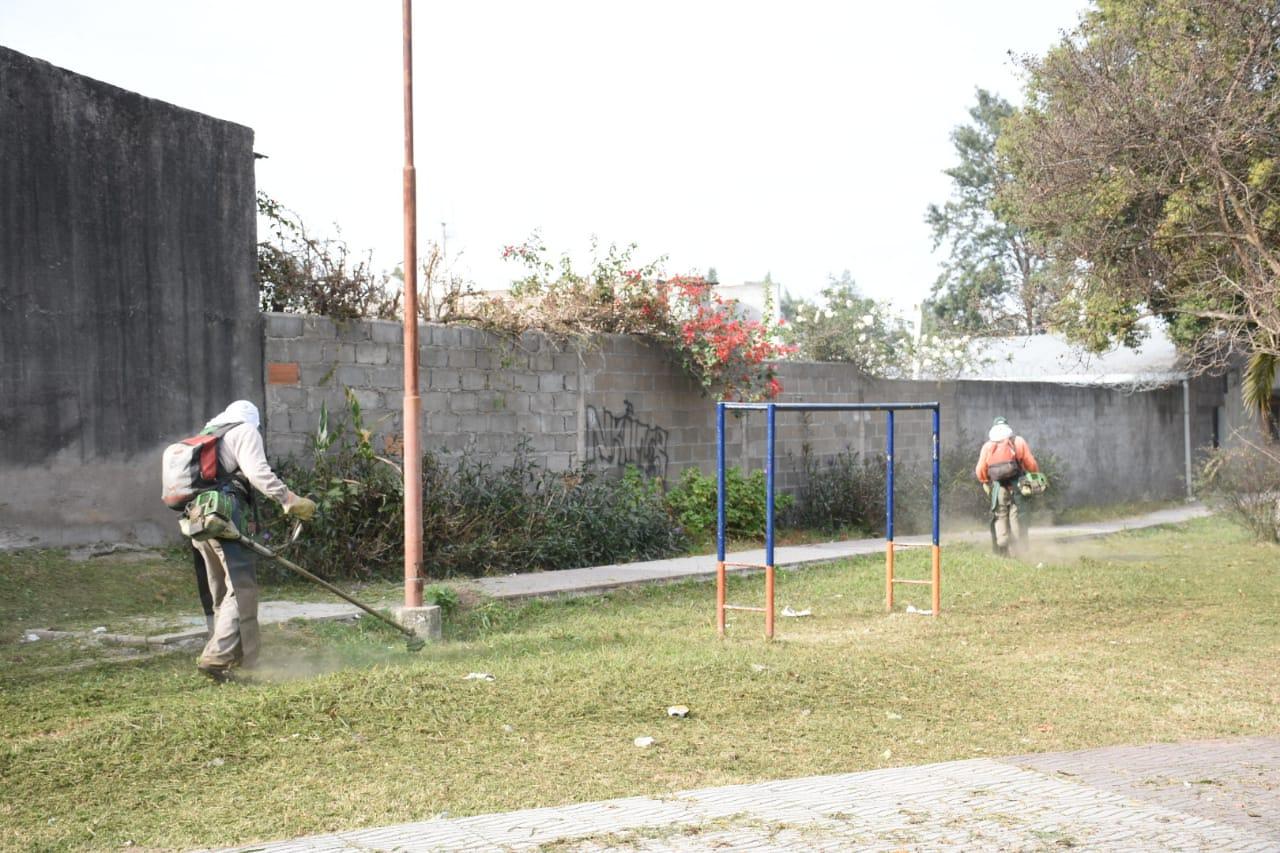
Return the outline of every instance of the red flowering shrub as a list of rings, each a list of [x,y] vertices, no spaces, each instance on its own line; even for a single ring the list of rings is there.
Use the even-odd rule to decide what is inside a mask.
[[[712,285],[700,277],[677,276],[657,283],[658,300],[665,309],[667,321],[666,340],[679,355],[686,370],[708,390],[718,387],[722,397],[749,400],[774,399],[783,389],[775,374],[775,360],[792,352],[794,348],[776,341],[776,332],[769,317],[761,321],[747,319],[736,301],[726,301],[716,293]]]
[[[775,398],[783,389],[775,374],[775,361],[796,349],[780,342],[771,315],[762,321],[750,320],[736,300],[725,300],[701,277],[687,276],[661,277],[660,261],[636,267],[630,260],[635,244],[622,249],[611,245],[603,259],[596,259],[590,274],[577,274],[566,255],[555,264],[546,257],[546,249],[536,235],[525,243],[504,248],[503,258],[523,264],[528,274],[514,283],[509,297],[492,299],[480,305],[474,318],[491,327],[517,333],[533,328],[563,339],[611,332],[642,337],[670,347],[688,373],[709,393],[716,389],[724,399],[758,400]]]

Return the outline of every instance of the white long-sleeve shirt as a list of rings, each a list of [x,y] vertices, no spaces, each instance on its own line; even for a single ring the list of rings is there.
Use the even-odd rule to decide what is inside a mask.
[[[219,463],[228,474],[240,471],[253,487],[263,494],[284,505],[288,502],[289,489],[271,468],[266,458],[262,438],[257,428],[248,423],[242,423],[233,427],[223,436],[218,448]]]

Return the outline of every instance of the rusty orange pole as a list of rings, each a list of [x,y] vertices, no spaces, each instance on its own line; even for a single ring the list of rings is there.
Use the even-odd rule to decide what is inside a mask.
[[[932,615],[936,617],[940,614],[940,579],[941,575],[940,564],[940,546],[936,544],[932,546],[932,567],[931,571],[932,593]]]
[[[775,596],[775,567],[768,564],[765,568],[765,635],[767,640],[772,640],[774,636]]]
[[[403,353],[404,373],[403,421],[405,543],[404,548],[404,607],[420,607],[422,603],[422,500],[420,430],[420,406],[418,364],[418,325],[416,215],[416,173],[414,165],[412,68],[412,0],[402,0],[404,130],[403,206],[404,210],[404,312]]]
[[[886,545],[886,612],[891,612],[894,604],[894,561],[895,557],[894,544],[891,539]]]
[[[726,569],[724,560],[720,560],[717,564],[717,603],[716,608],[717,630],[720,637],[725,636],[726,620],[725,606],[726,602]]]

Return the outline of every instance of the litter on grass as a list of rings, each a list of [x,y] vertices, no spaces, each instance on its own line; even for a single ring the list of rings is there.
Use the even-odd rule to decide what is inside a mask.
[[[104,626],[99,626],[92,629],[92,634],[103,634],[107,632],[107,628]]]
[[[807,609],[797,611],[788,606],[781,611],[781,616],[794,618],[807,617],[811,616],[812,614],[811,610]]]
[[[464,676],[464,680],[475,680],[491,682],[496,680],[494,675],[488,673],[478,672],[472,672]]]
[[[654,738],[650,736],[642,736],[634,739],[633,743],[636,747],[645,748],[652,746],[656,742]]]
[[[909,614],[926,615],[932,615],[932,609],[917,609],[914,605],[908,604],[905,609],[905,612]]]
[[[35,642],[40,640],[41,638],[39,635],[33,632],[28,632],[23,635],[23,642]]]
[[[689,713],[688,707],[681,705],[675,705],[667,707],[667,713],[669,717],[682,718],[686,717]]]

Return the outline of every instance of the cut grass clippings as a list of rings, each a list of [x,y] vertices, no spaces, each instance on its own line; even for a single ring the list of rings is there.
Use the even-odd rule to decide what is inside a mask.
[[[883,562],[871,557],[779,574],[778,605],[814,611],[808,619],[778,619],[779,640],[765,644],[758,614],[734,613],[726,640],[714,636],[712,585],[687,583],[621,591],[605,597],[473,606],[448,626],[449,642],[409,655],[395,634],[374,623],[290,625],[264,632],[264,672],[257,683],[216,687],[195,674],[188,654],[67,671],[65,644],[0,645],[0,848],[182,847],[227,845],[415,820],[446,812],[454,816],[710,786],[975,757],[1238,735],[1273,735],[1280,731],[1280,548],[1254,544],[1240,528],[1210,519],[1066,546],[1042,546],[1025,562],[1001,560],[973,548],[944,551],[942,618],[883,613]],[[732,603],[759,603],[764,582],[757,576],[731,580]],[[911,549],[898,557],[898,576],[927,577],[927,551]],[[902,587],[898,605],[927,606],[927,587]],[[690,707],[686,720],[665,716],[673,703]],[[469,672],[492,672],[494,681],[463,680]],[[640,750],[631,741],[647,734],[657,744]]]

